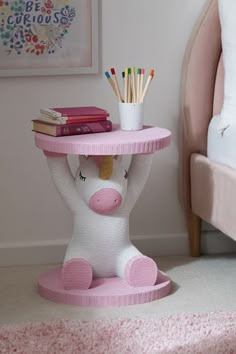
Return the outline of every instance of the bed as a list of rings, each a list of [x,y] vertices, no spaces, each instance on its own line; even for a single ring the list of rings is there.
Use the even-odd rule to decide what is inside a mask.
[[[236,240],[236,213],[234,207],[236,199],[236,170],[222,164],[214,162],[207,157],[207,137],[209,124],[213,116],[221,111],[224,93],[224,71],[222,55],[221,28],[217,0],[208,0],[205,5],[188,43],[183,64],[181,94],[180,131],[179,149],[180,153],[180,172],[179,185],[180,199],[185,213],[188,231],[190,252],[191,256],[199,256],[201,252],[201,220],[205,221],[235,240]]]

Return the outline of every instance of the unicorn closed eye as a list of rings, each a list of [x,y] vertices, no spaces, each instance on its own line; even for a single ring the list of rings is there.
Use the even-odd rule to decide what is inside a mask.
[[[158,270],[155,262],[150,258],[145,256],[131,243],[129,235],[129,215],[143,188],[150,171],[152,155],[133,155],[128,171],[124,168],[121,156],[101,156],[79,157],[79,165],[74,178],[72,174],[66,156],[53,156],[49,153],[45,152],[51,174],[57,188],[70,209],[73,213],[74,221],[72,237],[67,249],[62,270],[62,281],[65,289],[89,289],[93,278],[108,277],[119,277],[126,280],[131,286],[150,286],[155,284]]]

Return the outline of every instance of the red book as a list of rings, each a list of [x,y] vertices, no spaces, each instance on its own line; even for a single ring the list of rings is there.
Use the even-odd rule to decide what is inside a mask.
[[[42,114],[57,117],[61,117],[90,116],[104,116],[108,117],[109,113],[104,109],[94,106],[83,106],[79,107],[65,107],[59,108],[41,109],[40,111]]]
[[[42,120],[34,119],[36,120],[32,120],[33,124],[32,130],[36,132],[42,133],[44,134],[58,137],[59,136],[77,135],[84,134],[97,133],[108,132],[112,130],[112,123],[110,120],[91,122],[63,124],[60,125],[41,121]]]
[[[101,121],[107,120],[107,116],[103,115],[105,116],[82,116],[64,117],[53,118],[49,116],[47,116],[42,114],[39,120],[44,122],[56,124],[67,124],[84,122]]]

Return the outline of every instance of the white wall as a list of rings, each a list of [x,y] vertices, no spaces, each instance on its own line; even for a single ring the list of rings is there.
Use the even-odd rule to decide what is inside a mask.
[[[45,159],[41,151],[34,146],[34,136],[31,130],[31,119],[36,118],[40,107],[79,105],[96,105],[109,109],[113,121],[117,122],[117,104],[112,92],[104,76],[104,72],[114,66],[119,73],[128,65],[144,66],[148,69],[155,68],[156,74],[146,98],[145,117],[147,124],[169,128],[172,133],[172,146],[155,155],[151,175],[140,200],[133,211],[130,222],[132,235],[149,235],[182,234],[186,232],[183,215],[177,196],[178,157],[177,144],[177,133],[179,109],[179,92],[182,61],[187,42],[195,21],[200,12],[205,0],[149,0],[145,1],[129,0],[102,0],[100,4],[100,75],[89,75],[46,77],[0,78],[0,115],[1,119],[0,140],[0,199],[0,247],[20,244],[24,245],[28,243],[69,239],[71,230],[71,217],[56,191],[49,176]]]

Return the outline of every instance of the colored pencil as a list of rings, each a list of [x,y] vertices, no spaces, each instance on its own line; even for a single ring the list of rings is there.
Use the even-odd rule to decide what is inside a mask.
[[[130,103],[131,103],[131,69],[129,66],[128,71],[128,97],[127,102]]]
[[[152,68],[152,71],[151,69],[146,83],[140,99],[140,102],[143,102],[145,96],[152,80],[154,76],[154,71]]]
[[[118,94],[116,90],[115,85],[108,71],[107,72],[106,70],[105,75],[107,78],[116,96],[118,96]]]
[[[119,87],[116,76],[115,70],[113,67],[111,70],[112,77],[113,75],[113,80],[116,91],[117,92],[117,96],[119,100],[119,102],[123,102],[123,99],[122,99]]]
[[[135,75],[136,75],[135,71],[135,67],[133,66],[132,65],[131,72],[131,78],[132,82],[131,80],[132,96],[132,102],[137,102],[136,88],[136,84]]]
[[[140,75],[140,79],[139,94],[139,102],[141,102],[140,100],[142,95],[143,89],[143,83],[144,79],[145,69],[142,68],[141,71]]]
[[[125,96],[124,100],[127,104],[128,100],[128,68],[125,68],[125,74],[124,78],[125,88]]]
[[[137,76],[136,91],[136,102],[139,102],[140,84],[140,78],[141,70],[139,67],[137,70],[137,74],[136,78]]]
[[[123,81],[125,77],[125,70],[124,72],[123,70],[122,75]]]

